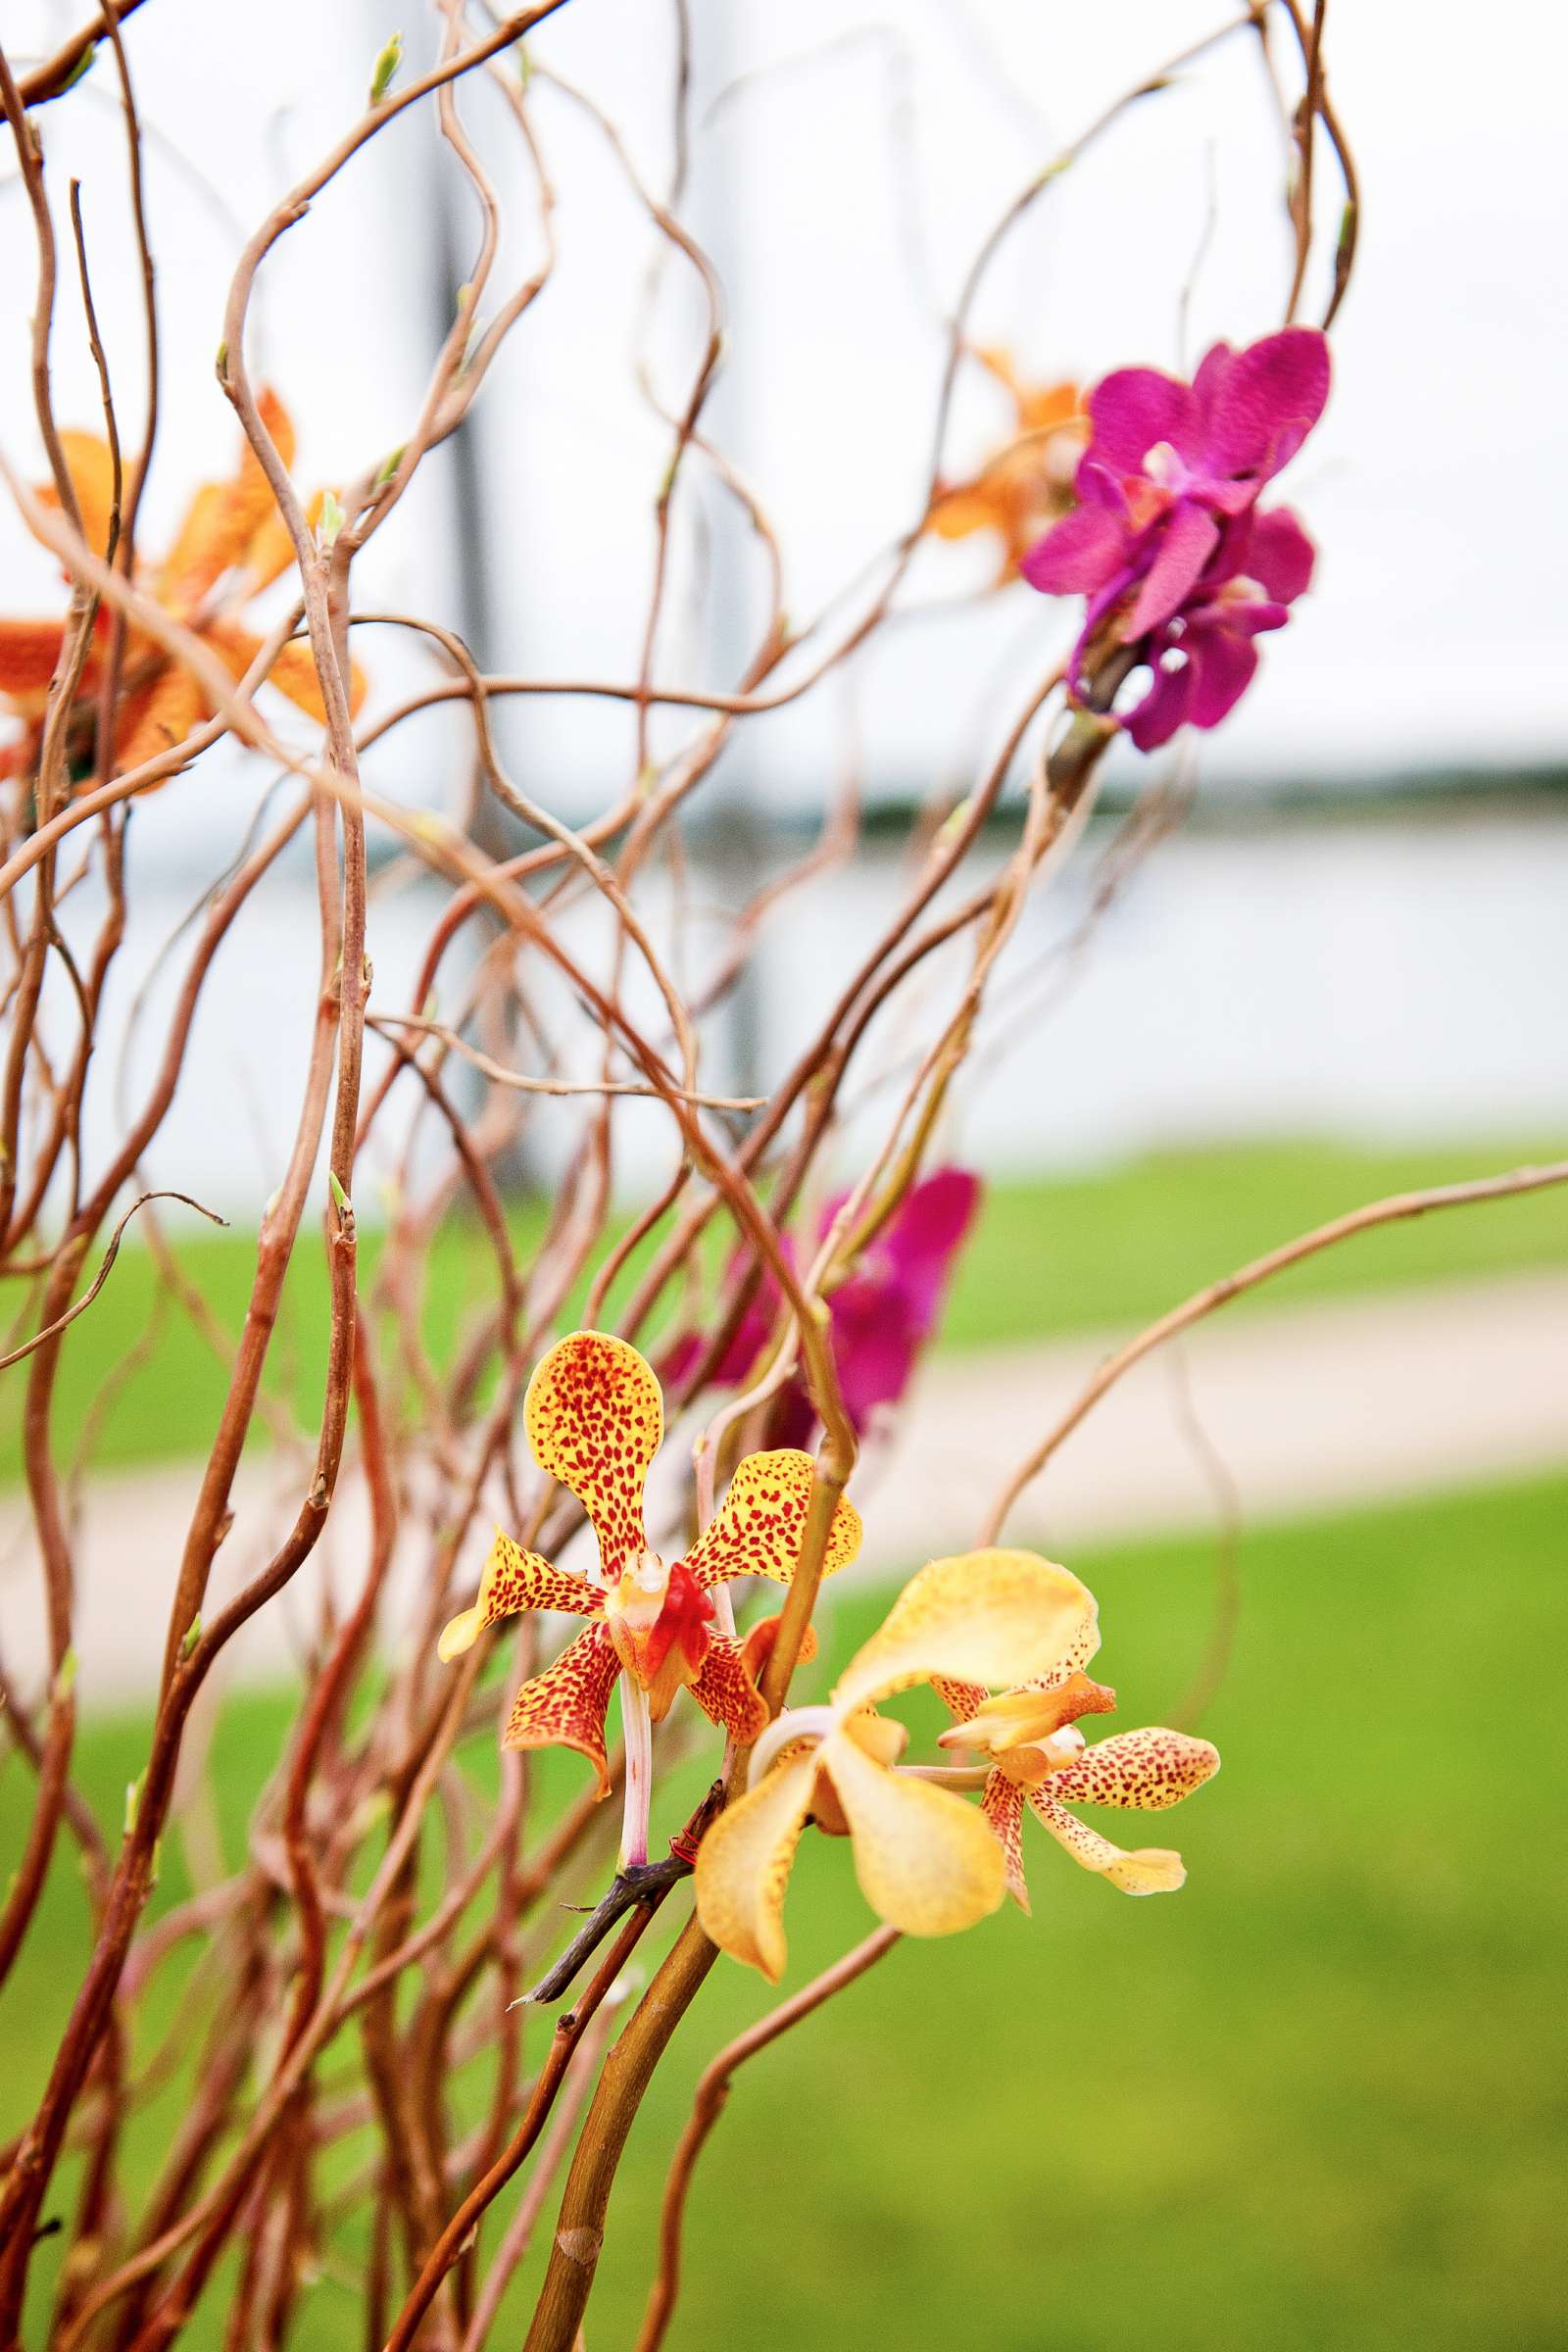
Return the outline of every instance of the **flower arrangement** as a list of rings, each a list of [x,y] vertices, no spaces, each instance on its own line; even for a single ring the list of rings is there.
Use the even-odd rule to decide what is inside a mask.
[[[39,60],[0,43],[33,455],[0,453],[10,521],[61,564],[64,613],[2,620],[0,1245],[42,1646],[0,1684],[30,1817],[0,1903],[0,1978],[33,1955],[50,2045],[0,2148],[0,2341],[159,2352],[199,2329],[235,2346],[301,2341],[317,2288],[352,2297],[328,2328],[394,2352],[575,2352],[602,2262],[627,2266],[610,2197],[651,2082],[715,1971],[755,1999],[799,1958],[803,1844],[874,1914],[868,1934],[716,2052],[668,2158],[659,2253],[639,2352],[656,2352],[676,2313],[691,2175],[737,2069],[907,1939],[986,1933],[1008,1900],[1027,1911],[1026,1815],[1084,1871],[1132,1895],[1181,1887],[1175,1851],[1114,1843],[1098,1816],[1173,1808],[1219,1768],[1207,1738],[1164,1725],[1087,1736],[1115,1693],[1094,1679],[1100,1612],[1073,1570],[1014,1541],[1035,1476],[1124,1369],[1234,1296],[1366,1225],[1564,1178],[1560,1167],[1383,1202],[1296,1240],[1171,1310],[1109,1357],[997,1496],[953,1480],[971,1548],[890,1559],[865,1458],[913,1407],[950,1287],[986,1213],[971,1118],[1004,954],[1099,803],[1108,760],[1220,726],[1315,578],[1314,543],[1272,488],[1320,424],[1359,221],[1353,161],[1324,77],[1323,15],[1267,0],[1132,86],[987,221],[888,412],[890,442],[919,408],[899,519],[808,610],[790,516],[773,517],[713,400],[736,335],[692,191],[703,144],[801,61],[770,57],[699,104],[706,12],[637,21],[661,113],[629,133],[568,44],[594,0],[486,10],[448,0],[338,83],[314,61],[292,181],[255,117],[231,142],[248,226],[222,287],[156,270],[166,89],[139,0],[118,0]],[[1133,319],[1097,368],[1069,313],[1036,360],[994,266],[1114,122],[1269,27],[1288,93],[1287,257],[1189,376],[1141,364],[1161,328]],[[528,392],[608,173],[639,261],[623,450],[647,494],[613,548],[552,545],[545,513],[516,513],[462,431],[512,343],[529,359],[490,407],[520,448],[549,438]],[[898,631],[945,631],[958,607],[972,646],[1025,619],[1028,677],[987,687],[985,744],[934,745],[915,807],[893,811],[890,906],[834,927],[813,892],[859,843],[862,692]],[[374,383],[341,319],[309,313],[258,362],[260,287],[290,315],[279,242],[334,235],[370,152],[407,117],[429,128],[418,199],[459,191],[467,274],[441,309],[390,264],[393,230],[334,251],[339,285],[367,286],[428,345],[418,397]],[[266,978],[219,1038],[225,1074],[263,1038],[288,1060],[289,1105],[254,1120],[255,1226],[227,1237],[235,1311],[215,1308],[175,1200],[202,1214],[172,1143],[224,950],[239,938]],[[408,493],[465,475],[462,566],[479,585],[518,551],[564,630],[630,629],[562,668],[466,636]],[[289,1632],[283,1728],[256,1736],[254,1809],[232,1853],[205,1810],[206,1699],[262,1630]],[[841,780],[809,842],[767,829],[744,781],[705,830],[726,756],[798,704],[840,723]],[[151,1572],[90,1581],[105,1424],[130,1393],[180,1495]],[[142,1654],[137,1772],[111,1821],[81,1761],[106,1645]],[[584,711],[585,808],[539,762],[514,773],[502,709]],[[295,486],[322,368],[346,374],[366,445],[315,499]],[[192,910],[155,950],[137,817],[148,796],[202,876]],[[829,969],[822,1002],[770,1004],[767,1037],[747,1042],[767,926],[789,918]],[[188,413],[242,438],[237,467],[214,481],[159,424],[161,393],[220,318]],[[147,1240],[156,1308],[121,1349],[97,1340],[128,1222]],[[87,186],[63,185],[50,131],[108,88]],[[101,435],[56,413],[66,337],[104,394]],[[971,464],[951,428],[960,386],[999,403],[1001,437]],[[571,423],[610,440],[611,384],[568,353]],[[127,2157],[143,2099],[175,2083],[169,2144]],[[362,559],[384,531],[416,610],[370,591]],[[240,802],[220,842],[206,763],[220,745]],[[170,489],[184,519],[149,559],[142,505]],[[73,1851],[83,1887],[66,1949],[54,1890]],[[110,269],[98,226],[107,200],[140,266]],[[1023,587],[1074,606],[1055,652]],[[965,542],[984,538],[1001,569],[968,593]],[[86,1363],[95,1388],[73,1420],[62,1379]],[[542,2278],[523,2268],[546,2207],[554,2219]],[[283,735],[270,688],[312,723]],[[1153,1914],[1104,1905],[1124,1937]]]

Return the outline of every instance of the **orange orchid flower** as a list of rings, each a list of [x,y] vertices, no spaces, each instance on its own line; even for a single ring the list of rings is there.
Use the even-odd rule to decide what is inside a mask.
[[[751,1788],[712,1822],[697,1850],[696,1888],[698,1919],[713,1943],[776,1981],[788,1957],[781,1916],[796,1850],[808,1819],[830,1834],[849,1835],[860,1888],[877,1914],[905,1934],[928,1937],[958,1932],[1000,1907],[1005,1890],[1005,1860],[981,1809],[919,1772],[899,1769],[906,1728],[877,1712],[879,1701],[920,1684],[986,1690],[1022,1673],[1045,1674],[1093,1635],[1097,1606],[1084,1586],[1065,1569],[1033,1553],[997,1548],[931,1562],[905,1588],[882,1625],[847,1665],[825,1706],[797,1709],[779,1717],[753,1753]]]
[[[247,443],[231,478],[199,487],[164,562],[138,570],[138,582],[171,616],[195,631],[236,681],[243,676],[264,642],[235,616],[293,562],[293,550],[263,469]],[[122,689],[117,717],[110,773],[122,773],[181,741],[211,713],[192,674],[132,624],[125,636]],[[34,767],[48,690],[63,649],[64,621],[0,617],[0,706],[25,722],[24,734],[0,755],[0,773]],[[100,558],[108,552],[114,507],[113,462],[108,444],[93,434],[66,431],[61,438],[86,539]],[[108,612],[100,607],[67,739],[74,768],[82,769],[91,755],[99,686],[112,624]],[[324,708],[309,645],[297,640],[280,649],[267,679],[310,717],[324,723]],[[269,392],[261,396],[260,412],[286,466],[293,462],[295,432],[280,400]],[[350,681],[351,707],[358,710],[367,686],[357,664]],[[52,484],[38,492],[46,504],[59,505]],[[309,508],[313,523],[320,508],[319,493]]]
[[[769,1718],[757,1682],[776,1635],[777,1619],[763,1620],[741,1641],[715,1625],[714,1589],[741,1577],[764,1577],[787,1586],[795,1572],[812,1483],[812,1457],[794,1448],[756,1453],[741,1460],[721,1507],[683,1558],[667,1563],[652,1551],[643,1522],[643,1485],[662,1438],[662,1400],[658,1376],[636,1348],[613,1335],[582,1330],[559,1342],[535,1369],[526,1394],[523,1416],[537,1461],[580,1500],[597,1537],[602,1574],[596,1582],[565,1573],[499,1533],[485,1564],[475,1603],[449,1623],[438,1642],[443,1661],[466,1651],[485,1629],[523,1609],[557,1610],[589,1621],[549,1668],[519,1688],[502,1738],[507,1749],[564,1744],[588,1758],[608,1795],[606,1718],[611,1693],[620,1676],[628,1751],[628,1864],[645,1860],[646,1789],[638,1728],[662,1719],[683,1685],[713,1721],[743,1744],[755,1740]],[[840,1497],[830,1524],[822,1572],[830,1573],[854,1559],[862,1534],[858,1513]]]
[[[1134,1896],[1175,1890],[1185,1883],[1185,1870],[1179,1853],[1156,1847],[1126,1852],[1067,1810],[1074,1803],[1148,1811],[1167,1809],[1189,1795],[1220,1770],[1220,1755],[1209,1741],[1171,1729],[1148,1728],[1116,1735],[1090,1747],[1075,1725],[1082,1716],[1114,1707],[1115,1691],[1090,1680],[1081,1670],[1098,1645],[1098,1630],[1090,1625],[1050,1673],[992,1697],[974,1684],[943,1684],[940,1692],[958,1721],[939,1739],[942,1747],[973,1749],[990,1759],[981,1805],[1004,1850],[1008,1889],[1026,1913],[1030,1908],[1023,1869],[1021,1824],[1025,1802],[1075,1861]]]
[[[1000,350],[978,350],[975,356],[1009,394],[1015,414],[1015,431],[968,480],[940,487],[931,505],[927,527],[938,536],[955,541],[986,529],[1000,537],[1004,552],[997,584],[1004,585],[1014,577],[1022,556],[1074,506],[1074,475],[1090,432],[1077,384],[1066,380],[1034,387],[1021,380],[1008,354]]]

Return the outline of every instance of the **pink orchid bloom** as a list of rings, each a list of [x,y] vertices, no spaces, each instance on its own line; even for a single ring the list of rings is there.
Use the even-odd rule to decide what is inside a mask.
[[[1257,667],[1253,636],[1284,624],[1288,606],[1311,578],[1311,543],[1288,510],[1258,516],[1257,496],[1300,447],[1324,410],[1331,378],[1327,343],[1316,329],[1290,327],[1238,353],[1221,343],[1207,353],[1191,384],[1146,368],[1114,371],[1088,396],[1093,436],[1076,472],[1077,508],[1043,537],[1021,563],[1022,574],[1044,594],[1084,594],[1087,609],[1068,673],[1077,692],[1087,691],[1086,662],[1096,645],[1143,646],[1157,675],[1128,729],[1145,750],[1164,741],[1183,723],[1211,728],[1232,708]]]
[[[1291,605],[1309,586],[1316,559],[1313,544],[1291,510],[1281,507],[1264,514],[1250,513],[1228,527],[1214,558],[1178,612],[1151,632],[1147,651],[1153,683],[1126,716],[1126,730],[1140,750],[1149,752],[1168,741],[1184,723],[1207,730],[1218,724],[1244,694],[1259,663],[1255,636],[1285,626]]]
[[[856,1271],[830,1296],[831,1336],[844,1404],[857,1433],[863,1434],[878,1409],[902,1397],[937,1323],[956,1255],[977,1215],[982,1187],[977,1174],[949,1166],[916,1183],[883,1232],[865,1249]],[[777,1318],[777,1287],[765,1275],[714,1373],[714,1386],[738,1388],[751,1376]],[[805,1446],[815,1428],[816,1413],[803,1383],[792,1378],[776,1398],[769,1434],[784,1446]],[[698,1342],[693,1338],[678,1347],[664,1370],[672,1382],[695,1361]],[[827,1204],[818,1221],[818,1238],[825,1234],[846,1198],[842,1194]]]

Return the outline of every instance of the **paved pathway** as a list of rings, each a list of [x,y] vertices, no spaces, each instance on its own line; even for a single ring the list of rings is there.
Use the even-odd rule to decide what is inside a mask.
[[[1249,1522],[1568,1465],[1568,1274],[1534,1273],[1484,1282],[1218,1315],[1131,1372],[1070,1438],[1017,1511],[1007,1534],[1069,1557],[1095,1539],[1213,1523],[1216,1455]],[[972,1543],[986,1500],[1075,1396],[1116,1335],[937,1359],[927,1368],[895,1448],[863,1470],[855,1491],[868,1526],[863,1574],[891,1573]],[[78,1689],[87,1704],[142,1694],[156,1678],[165,1615],[196,1479],[188,1466],[105,1477],[87,1495],[79,1541]],[[262,1680],[288,1668],[328,1575],[351,1593],[366,1521],[358,1480],[344,1481],[319,1557],[233,1643],[225,1672]],[[7,1666],[30,1691],[44,1655],[28,1521],[21,1495],[0,1494],[0,1624]],[[266,1460],[242,1475],[234,1531],[220,1556],[214,1599],[253,1572],[296,1489]],[[396,1568],[384,1623],[407,1625],[421,1564],[412,1541]]]

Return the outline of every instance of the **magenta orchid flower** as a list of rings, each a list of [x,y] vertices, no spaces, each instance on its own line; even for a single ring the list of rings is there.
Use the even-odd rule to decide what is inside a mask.
[[[1322,414],[1331,380],[1327,342],[1318,330],[1291,326],[1237,353],[1221,343],[1207,353],[1191,385],[1151,368],[1122,368],[1105,377],[1088,397],[1092,436],[1075,477],[1079,506],[1041,539],[1020,565],[1024,576],[1044,594],[1084,594],[1088,607],[1069,671],[1075,689],[1085,690],[1085,659],[1108,623],[1122,646],[1145,645],[1156,679],[1128,727],[1143,749],[1164,741],[1183,723],[1211,728],[1234,705],[1257,666],[1253,636],[1284,624],[1288,606],[1311,579],[1312,543],[1288,510],[1257,515],[1257,496],[1300,447]]]
[[[1148,753],[1168,741],[1184,723],[1208,730],[1220,722],[1242,696],[1258,666],[1254,637],[1285,626],[1291,605],[1309,586],[1315,563],[1314,545],[1291,510],[1283,508],[1246,515],[1226,530],[1217,553],[1181,609],[1150,634],[1148,656],[1153,683],[1126,716],[1126,730],[1139,749]]]
[[[830,1332],[843,1401],[858,1435],[863,1435],[879,1408],[900,1400],[935,1329],[958,1251],[977,1215],[982,1187],[978,1175],[957,1166],[936,1171],[912,1187],[899,1210],[864,1251],[855,1272],[830,1295]],[[776,1287],[765,1274],[713,1376],[714,1386],[739,1388],[752,1373],[773,1328],[779,1304]],[[814,1430],[816,1413],[803,1383],[792,1378],[779,1393],[769,1427],[780,1445],[805,1446]],[[684,1342],[664,1369],[673,1381],[695,1360],[698,1341]],[[817,1223],[818,1240],[827,1232],[846,1196],[828,1202]]]

